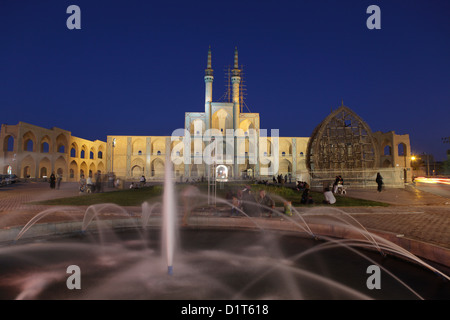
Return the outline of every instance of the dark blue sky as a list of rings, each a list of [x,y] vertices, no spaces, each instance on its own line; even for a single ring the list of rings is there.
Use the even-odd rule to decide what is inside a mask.
[[[371,0],[333,1],[329,0],[265,1],[184,1],[166,1],[122,0],[118,1],[50,0],[0,0],[0,93],[1,123],[13,124],[22,121],[49,128],[58,127],[71,131],[73,135],[84,138],[105,140],[107,135],[170,135],[174,129],[184,127],[184,112],[204,110],[204,75],[208,46],[211,45],[215,79],[213,89],[214,100],[218,100],[225,91],[224,67],[233,63],[234,46],[238,46],[240,63],[244,66],[247,95],[246,103],[252,112],[260,112],[262,129],[280,129],[280,136],[310,136],[313,130],[342,101],[365,120],[373,131],[394,131],[399,134],[410,134],[413,153],[432,153],[439,160],[445,159],[445,150],[450,146],[442,143],[441,138],[450,136],[450,2],[435,0],[409,1],[395,0],[383,1]],[[81,7],[81,30],[70,30],[66,28],[67,8],[71,3]],[[377,4],[381,10],[381,30],[370,30],[366,28],[367,6]]]

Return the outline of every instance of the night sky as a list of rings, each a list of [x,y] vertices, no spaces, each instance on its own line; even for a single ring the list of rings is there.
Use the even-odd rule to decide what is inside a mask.
[[[225,67],[232,64],[235,45],[239,51],[239,62],[244,68],[247,91],[246,104],[251,112],[260,113],[262,129],[280,129],[280,136],[295,137],[308,137],[319,123],[334,109],[340,106],[342,101],[368,123],[373,131],[394,131],[398,134],[409,134],[413,154],[430,153],[438,160],[444,160],[449,145],[440,140],[450,135],[450,1],[438,0],[406,1],[402,0],[302,1],[245,1],[166,1],[122,0],[118,1],[48,0],[0,0],[0,122],[13,125],[21,121],[48,128],[57,127],[70,131],[75,136],[92,140],[98,139],[106,141],[106,135],[171,135],[173,130],[184,127],[184,112],[204,112],[204,70],[206,66],[208,46],[211,46],[214,73],[213,100],[218,101],[225,92]],[[370,30],[366,27],[367,7],[374,4],[381,8],[381,30]],[[81,8],[81,30],[70,30],[66,27],[67,7],[73,4]]]

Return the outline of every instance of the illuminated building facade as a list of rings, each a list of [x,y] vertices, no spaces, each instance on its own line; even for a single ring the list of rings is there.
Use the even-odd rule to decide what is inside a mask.
[[[260,128],[260,113],[243,112],[240,96],[241,72],[238,63],[238,52],[235,48],[233,68],[231,72],[231,102],[214,102],[212,98],[214,75],[212,67],[211,49],[209,49],[204,79],[205,83],[205,103],[203,112],[186,112],[184,128],[174,132],[173,136],[136,136],[108,135],[106,143],[98,140],[92,141],[72,136],[70,132],[59,128],[47,129],[20,122],[16,125],[2,125],[0,136],[0,156],[3,173],[13,173],[22,178],[44,178],[52,172],[60,174],[64,181],[78,181],[81,175],[90,175],[98,171],[105,173],[113,172],[116,176],[125,180],[138,180],[143,174],[148,181],[162,179],[167,161],[171,161],[176,178],[185,181],[214,175],[216,166],[221,165],[221,172],[227,172],[229,179],[252,178],[271,181],[274,176],[290,177],[292,182],[299,181],[317,182],[333,180],[335,175],[344,175],[358,185],[364,180],[369,181],[377,171],[386,172],[387,181],[392,181],[392,185],[399,185],[411,180],[409,135],[398,135],[393,132],[372,132],[367,124],[349,108],[343,105],[333,111],[319,124],[310,137],[280,137],[272,131]],[[215,159],[214,163],[204,161],[209,155]],[[207,149],[215,142],[213,150]],[[173,161],[173,157],[183,161]]]

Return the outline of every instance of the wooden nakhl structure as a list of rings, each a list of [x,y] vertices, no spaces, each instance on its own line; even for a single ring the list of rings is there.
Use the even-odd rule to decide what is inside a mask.
[[[372,169],[378,166],[379,152],[375,139],[369,126],[356,114],[350,109],[342,104],[337,110],[333,111],[316,127],[311,136],[307,147],[306,162],[307,167],[310,172],[329,171],[333,171],[338,172],[343,171]]]

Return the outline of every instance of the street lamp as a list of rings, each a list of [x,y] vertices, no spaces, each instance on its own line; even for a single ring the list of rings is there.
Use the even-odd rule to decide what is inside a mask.
[[[414,162],[416,159],[417,158],[413,155],[412,154],[410,158],[411,162],[410,164],[412,171],[412,182],[414,182],[415,178],[415,174],[414,169],[415,171]]]
[[[414,163],[417,158],[415,158],[417,157],[413,155],[410,157],[411,163],[412,164],[410,164],[412,168],[413,171],[414,169]]]
[[[116,143],[116,138],[113,138],[112,143],[112,150],[111,165],[111,172],[114,173],[113,160],[114,162],[114,150]]]
[[[423,158],[424,157],[426,156],[427,162],[427,178],[429,175],[429,169],[430,171],[429,164],[429,154],[422,153]]]

